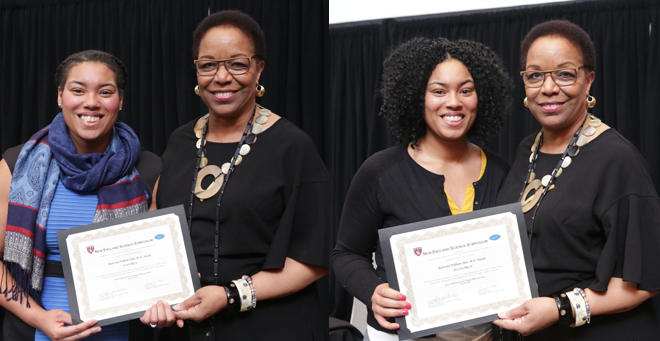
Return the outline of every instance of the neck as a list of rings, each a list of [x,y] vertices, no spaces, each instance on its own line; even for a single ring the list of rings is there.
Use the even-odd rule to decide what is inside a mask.
[[[559,130],[555,130],[543,128],[542,144],[540,150],[545,153],[554,154],[563,153],[567,147],[574,135],[581,125],[583,125],[584,119],[587,114],[586,109],[584,113],[576,121],[567,128]]]
[[[77,154],[103,153],[105,152],[110,142],[111,135],[101,141],[96,141],[92,142],[83,140],[78,141],[72,137],[72,139],[76,148]]]
[[[469,155],[469,149],[470,147],[467,141],[467,137],[452,141],[440,140],[432,138],[428,138],[428,134],[418,139],[419,150],[428,156],[441,162],[452,163],[457,163],[466,159]]]
[[[239,142],[250,119],[254,106],[250,106],[250,108],[240,115],[235,117],[228,117],[211,114],[209,116],[209,120],[207,129],[206,140],[212,142]]]

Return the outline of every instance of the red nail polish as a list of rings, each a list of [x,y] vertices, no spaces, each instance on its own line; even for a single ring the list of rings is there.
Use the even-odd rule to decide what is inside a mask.
[[[411,305],[408,301],[405,305],[406,310],[407,309],[410,309],[411,307]]]
[[[406,296],[402,294],[401,296],[401,300],[405,300],[404,301],[406,300]]]
[[[402,309],[402,314],[405,315],[409,314],[408,313],[408,310],[404,309],[403,311]]]

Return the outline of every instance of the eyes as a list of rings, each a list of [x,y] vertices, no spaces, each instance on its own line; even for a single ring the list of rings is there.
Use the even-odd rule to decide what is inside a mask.
[[[458,94],[463,95],[470,95],[474,93],[476,91],[471,87],[465,87],[458,90]],[[449,90],[442,88],[436,88],[429,91],[436,95],[443,96],[447,94]]]
[[[98,91],[99,96],[104,97],[112,97],[115,93],[114,89],[110,88],[103,88]],[[75,95],[83,95],[86,93],[86,89],[81,87],[75,87],[68,90]]]

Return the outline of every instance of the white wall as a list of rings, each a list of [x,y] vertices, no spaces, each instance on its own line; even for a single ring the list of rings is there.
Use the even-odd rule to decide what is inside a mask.
[[[388,18],[392,18],[464,11],[531,5],[545,3],[573,1],[574,0],[455,0],[329,0],[329,23],[332,24]]]

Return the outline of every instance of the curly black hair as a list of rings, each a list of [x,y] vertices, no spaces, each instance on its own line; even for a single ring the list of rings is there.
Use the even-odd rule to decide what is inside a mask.
[[[115,75],[115,79],[120,95],[122,94],[128,82],[128,73],[123,63],[118,58],[111,54],[106,52],[95,50],[86,50],[71,55],[64,60],[58,67],[55,74],[55,80],[58,87],[63,89],[67,80],[70,69],[74,66],[86,62],[95,62],[105,64]]]
[[[581,50],[582,61],[585,69],[591,71],[595,71],[596,67],[596,54],[593,42],[587,33],[580,27],[566,20],[552,20],[534,26],[525,36],[521,44],[521,62],[522,70],[526,70],[526,64],[528,52],[533,42],[542,37],[555,35],[563,37]]]
[[[266,48],[264,32],[256,21],[248,15],[242,12],[235,10],[224,10],[212,14],[203,19],[197,27],[193,34],[193,55],[194,59],[198,58],[201,41],[207,31],[215,27],[224,26],[231,26],[236,28],[252,39],[255,56],[265,61],[266,57]]]
[[[381,91],[383,102],[380,113],[388,118],[391,133],[398,143],[412,142],[416,146],[417,139],[425,135],[427,128],[424,116],[425,112],[425,94],[429,78],[437,65],[446,60],[456,59],[465,65],[473,78],[478,99],[477,118],[468,132],[468,138],[486,143],[487,138],[496,134],[508,113],[511,103],[510,94],[514,83],[499,57],[485,45],[473,41],[461,40],[451,42],[444,38],[413,38],[394,49],[385,61]]]

